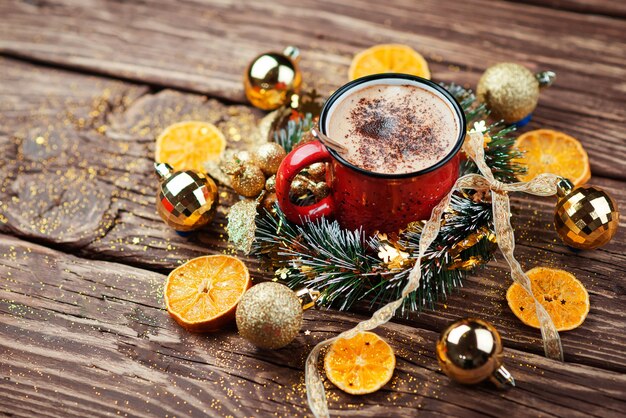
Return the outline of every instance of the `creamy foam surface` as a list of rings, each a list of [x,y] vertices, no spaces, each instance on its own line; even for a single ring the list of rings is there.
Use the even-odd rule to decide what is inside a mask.
[[[327,135],[348,149],[342,156],[351,163],[366,170],[378,173],[393,174],[412,173],[432,166],[446,157],[454,147],[459,135],[459,123],[452,108],[445,100],[429,90],[412,85],[375,84],[349,93],[339,99],[330,116]]]

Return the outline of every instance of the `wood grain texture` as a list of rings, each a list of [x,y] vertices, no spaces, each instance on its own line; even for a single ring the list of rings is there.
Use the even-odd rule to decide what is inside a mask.
[[[303,363],[308,352],[316,342],[355,324],[361,316],[307,310],[303,332],[289,347],[274,351],[260,351],[236,336],[234,329],[208,335],[195,335],[182,330],[163,310],[161,292],[164,275],[115,263],[85,260],[0,234],[0,252],[3,262],[3,280],[0,286],[0,346],[2,353],[0,411],[17,415],[68,416],[106,416],[118,414],[132,416],[301,416],[307,414],[303,378]],[[501,416],[505,414],[555,416],[608,416],[622,411],[626,385],[626,375],[574,363],[560,364],[537,355],[506,349],[506,365],[518,380],[518,389],[501,393],[485,385],[463,387],[451,382],[439,372],[433,349],[438,333],[398,324],[389,324],[378,330],[395,348],[398,361],[393,381],[385,389],[365,397],[347,396],[328,384],[332,413],[338,416],[414,416],[416,412],[434,416]]]
[[[29,76],[28,65],[4,60],[9,74],[27,74],[10,84],[15,90],[8,95],[22,94],[30,101],[34,113],[29,113],[24,100],[22,116],[16,124],[27,133],[12,135],[15,152],[0,160],[7,169],[3,211],[5,222],[0,225],[0,230],[90,258],[107,259],[164,272],[193,257],[210,253],[230,252],[224,231],[225,213],[236,197],[224,187],[217,220],[208,229],[188,238],[181,237],[165,226],[156,213],[153,193],[156,182],[152,167],[153,138],[164,125],[188,118],[208,118],[224,125],[224,132],[241,132],[256,116],[243,106],[228,107],[200,96],[166,91],[152,93],[127,84],[116,84],[121,100],[105,81],[60,71],[47,70],[46,84],[57,85],[56,79],[70,81],[77,86],[93,85],[92,95],[68,104],[68,99],[53,101],[45,93],[46,85]],[[625,261],[626,236],[620,233],[608,247],[575,255],[558,241],[551,227],[554,199],[520,197],[514,200],[515,224],[518,230],[518,256],[524,267],[530,268],[536,265],[565,266],[588,286],[592,293],[592,312],[584,327],[562,335],[568,361],[580,362],[611,370],[626,371],[626,342],[624,338],[626,318],[622,309],[614,309],[616,301],[626,293],[612,275]],[[505,263],[499,262],[469,279],[464,289],[452,295],[435,310],[411,316],[408,323],[430,330],[440,330],[450,321],[470,315],[476,315],[494,322],[502,329],[505,342],[519,349],[541,353],[541,344],[539,331],[522,326],[509,310],[503,296],[510,283]],[[106,88],[110,90],[109,101],[123,100],[125,104],[109,114],[99,115],[101,121],[66,125],[67,115],[61,108],[68,108],[79,114],[94,115],[92,108]],[[593,182],[607,189],[626,208],[626,192],[619,181],[597,178]],[[247,258],[247,262],[256,278],[268,277],[255,258]],[[44,144],[37,144],[42,124],[51,132]],[[43,93],[39,97],[26,94],[29,88]],[[46,109],[57,102],[62,106],[56,111]],[[42,113],[63,116],[41,119]],[[57,150],[52,157],[41,148]],[[78,172],[66,172],[68,165]],[[7,121],[7,127],[17,122]]]
[[[520,62],[532,70],[551,69],[558,73],[557,85],[542,93],[534,124],[528,128],[559,128],[582,140],[591,157],[593,171],[599,175],[626,179],[626,174],[621,163],[626,160],[624,124],[626,118],[623,81],[626,77],[626,33],[622,20],[501,1],[496,7],[488,0],[456,2],[395,0],[373,3],[363,0],[344,2],[301,0],[296,7],[288,0],[267,2],[241,1],[202,2],[190,1],[175,4],[167,1],[93,3],[76,0],[56,0],[28,3],[13,0],[0,3],[3,24],[0,28],[0,53],[163,86],[173,86],[241,103],[245,102],[241,85],[241,75],[249,60],[263,51],[281,49],[293,43],[302,49],[302,66],[305,82],[326,93],[347,82],[347,69],[353,54],[376,43],[397,42],[411,45],[424,54],[430,62],[434,79],[474,86],[486,67],[502,61]]]
[[[209,229],[185,239],[162,224],[154,208],[155,179],[152,168],[155,136],[168,124],[191,118],[215,122],[225,133],[231,147],[244,147],[256,139],[254,126],[263,114],[243,104],[240,75],[248,60],[260,52],[294,43],[302,48],[305,81],[326,93],[344,83],[352,53],[378,42],[407,42],[426,54],[436,79],[474,86],[485,67],[504,60],[519,61],[533,70],[552,68],[560,74],[556,85],[543,93],[529,129],[554,127],[580,138],[591,157],[592,183],[605,188],[626,208],[626,157],[625,112],[626,38],[620,3],[549,0],[546,7],[506,2],[388,1],[377,5],[364,0],[339,3],[308,0],[264,2],[203,1],[83,2],[72,0],[1,1],[0,53],[12,58],[0,59],[0,280],[0,416],[307,416],[302,370],[305,356],[316,342],[353,325],[371,311],[363,304],[352,314],[329,311],[306,312],[304,330],[291,346],[271,353],[254,349],[231,329],[213,335],[190,335],[170,320],[162,306],[161,286],[167,271],[190,258],[211,253],[231,252],[224,235],[225,212],[238,197],[223,187],[217,219]],[[503,296],[510,282],[504,261],[499,258],[466,280],[464,287],[430,310],[394,322],[380,329],[399,355],[396,374],[389,387],[366,397],[349,397],[329,385],[332,414],[339,416],[563,416],[618,416],[624,413],[626,358],[625,286],[626,238],[622,228],[610,245],[592,252],[573,252],[562,245],[552,230],[553,199],[515,196],[512,202],[518,244],[516,254],[524,269],[543,264],[572,271],[590,292],[591,312],[581,328],[561,334],[567,363],[559,364],[543,358],[539,331],[523,326],[511,313]],[[433,344],[446,323],[472,314],[490,321],[502,332],[509,367],[520,387],[500,393],[487,384],[469,388],[453,384],[438,370]],[[269,279],[256,260],[245,258],[256,280]]]

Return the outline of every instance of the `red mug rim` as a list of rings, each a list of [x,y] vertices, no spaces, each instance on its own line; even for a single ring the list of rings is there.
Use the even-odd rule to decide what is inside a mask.
[[[414,172],[397,174],[380,173],[366,170],[349,162],[342,157],[332,148],[327,148],[332,157],[344,165],[362,174],[373,177],[389,179],[398,179],[419,176],[435,170],[443,166],[451,160],[461,150],[466,134],[466,121],[465,114],[461,106],[450,92],[441,86],[427,79],[411,75],[398,73],[383,73],[362,77],[354,80],[344,85],[335,91],[324,104],[320,114],[319,127],[322,132],[327,135],[325,124],[329,111],[332,106],[345,92],[362,83],[375,80],[394,79],[401,79],[413,82],[419,84],[424,84],[435,90],[448,100],[455,112],[459,122],[459,135],[454,147],[445,157],[433,165]]]

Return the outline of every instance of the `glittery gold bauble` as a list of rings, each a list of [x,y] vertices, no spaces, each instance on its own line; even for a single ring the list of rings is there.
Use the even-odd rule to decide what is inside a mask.
[[[276,177],[277,176],[273,175],[266,179],[265,188],[268,192],[273,192],[275,191],[276,181]]]
[[[502,365],[503,355],[503,349],[499,332],[489,323],[480,319],[467,318],[455,322],[442,332],[436,347],[438,361],[444,373],[449,377],[462,384],[475,384],[488,378],[497,385],[501,387],[508,385],[514,386],[514,379]]]
[[[287,154],[282,146],[276,143],[271,142],[259,146],[254,153],[256,162],[266,176],[270,176],[276,174],[281,163]]]
[[[316,182],[321,182],[325,180],[326,176],[326,163],[314,163],[306,168],[306,172],[308,177],[312,180]]]
[[[288,103],[291,99],[292,94],[299,92],[302,79],[298,66],[299,50],[293,46],[289,46],[282,53],[272,52],[264,53],[253,59],[244,74],[244,87],[247,98],[255,107],[265,110],[273,110]]]
[[[292,182],[290,188],[290,194],[294,196],[299,197],[307,193],[308,193],[310,180],[305,177],[301,175],[297,175]]]
[[[619,223],[619,214],[617,204],[605,190],[592,186],[579,186],[574,188],[572,183],[564,179],[558,183],[558,200],[555,212],[555,227],[559,236],[566,245],[579,249],[595,249],[608,243],[616,233]]]
[[[231,185],[236,192],[241,195],[247,197],[254,197],[259,195],[265,186],[265,177],[261,169],[256,164],[245,163],[240,165],[240,166],[233,174]]]
[[[233,158],[235,162],[240,163],[244,163],[257,164],[256,155],[252,152],[246,150],[242,150],[235,153]]]
[[[301,302],[296,293],[284,285],[274,282],[265,282],[254,286],[244,294],[237,308],[236,315],[236,322],[240,335],[260,348],[273,349],[281,348],[293,341],[300,331],[302,324],[303,308]]]
[[[326,197],[330,194],[330,188],[327,183],[323,182],[318,182],[312,187],[312,191],[315,197],[320,199]]]
[[[539,95],[540,87],[549,86],[555,78],[554,73],[550,72],[540,73],[536,75],[526,68],[518,64],[512,63],[501,63],[488,68],[480,78],[477,88],[477,98],[491,110],[493,116],[508,123],[520,122],[528,117],[536,107]]]
[[[166,224],[178,231],[183,232],[194,230],[202,227],[211,222],[214,217],[218,204],[218,190],[214,181],[205,174],[190,170],[174,172],[170,165],[163,163],[155,163],[155,170],[161,181],[158,190],[156,207],[159,214]]]

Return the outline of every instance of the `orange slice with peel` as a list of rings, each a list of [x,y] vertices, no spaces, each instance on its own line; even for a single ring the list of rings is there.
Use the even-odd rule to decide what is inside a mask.
[[[547,129],[539,129],[522,134],[515,142],[515,147],[523,152],[523,157],[515,161],[527,167],[527,172],[518,178],[522,181],[529,181],[539,174],[544,173],[552,173],[567,178],[576,186],[586,183],[591,176],[589,160],[587,153],[580,142],[574,138],[561,132]]]
[[[572,274],[563,270],[544,267],[536,267],[526,272],[531,282],[532,291],[534,295],[545,308],[552,319],[558,331],[564,331],[573,329],[581,325],[585,319],[590,309],[589,296],[587,291],[580,281]],[[534,302],[521,285],[514,283],[508,290],[506,296],[509,306],[515,315],[525,324],[535,328],[539,328],[539,323]]]
[[[352,80],[369,75],[388,72],[409,74],[429,79],[430,75],[428,64],[424,57],[407,45],[397,44],[382,44],[374,46],[359,53],[353,58],[349,71],[349,78]]]
[[[214,124],[198,121],[184,121],[169,126],[160,134],[156,141],[155,161],[171,165],[176,171],[185,170],[193,170],[205,173],[204,164],[209,161],[217,160],[225,149],[226,141],[221,131]]]
[[[195,258],[178,267],[169,274],[165,285],[164,294],[165,304],[170,315],[185,329],[197,332],[218,330],[229,322],[234,321],[236,307],[244,293],[251,285],[249,272],[244,263],[235,257],[224,255],[212,255]]]
[[[393,375],[396,361],[392,348],[382,339],[377,335],[371,332],[362,332],[351,338],[336,340],[329,349],[324,360],[324,366],[326,374],[330,381],[340,389],[350,394],[358,395],[375,392],[388,383]]]

